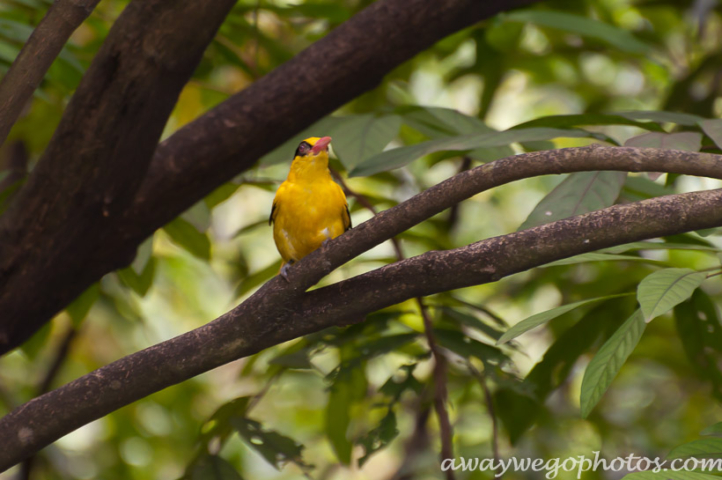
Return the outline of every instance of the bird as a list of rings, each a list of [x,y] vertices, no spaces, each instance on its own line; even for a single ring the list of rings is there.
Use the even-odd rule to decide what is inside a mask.
[[[327,241],[337,237],[352,227],[347,200],[343,190],[333,179],[328,168],[328,148],[332,137],[309,137],[298,145],[286,180],[279,186],[274,199],[268,224],[273,226],[273,235],[276,246],[283,260],[280,274],[287,282],[289,267],[308,254],[325,245]]]

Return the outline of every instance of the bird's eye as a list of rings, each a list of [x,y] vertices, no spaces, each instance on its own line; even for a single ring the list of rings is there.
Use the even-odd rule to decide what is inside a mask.
[[[296,151],[296,156],[300,156],[304,155],[310,151],[312,147],[311,146],[311,145],[304,141],[299,146]]]

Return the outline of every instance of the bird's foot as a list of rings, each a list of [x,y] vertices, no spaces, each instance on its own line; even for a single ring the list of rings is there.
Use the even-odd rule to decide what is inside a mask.
[[[280,275],[287,283],[291,283],[290,282],[288,275],[289,270],[291,265],[291,263],[285,263],[282,267],[280,271]]]
[[[329,237],[322,242],[321,247],[322,252],[324,252],[325,253],[328,247],[328,244],[331,240]]]

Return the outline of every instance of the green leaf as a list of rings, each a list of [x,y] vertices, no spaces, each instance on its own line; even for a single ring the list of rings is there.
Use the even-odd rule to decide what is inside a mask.
[[[52,322],[47,322],[26,341],[20,346],[20,348],[30,360],[34,360],[47,343],[50,337],[52,329]]]
[[[440,151],[469,151],[484,147],[493,147],[504,146],[517,142],[537,141],[565,137],[579,138],[586,137],[593,137],[592,133],[581,130],[565,130],[545,128],[533,128],[520,130],[509,130],[502,132],[484,132],[476,134],[436,139],[410,146],[395,148],[374,156],[361,163],[350,172],[348,176],[366,176],[401,167],[423,156]]]
[[[695,152],[699,152],[701,148],[702,135],[697,132],[689,132],[667,133],[651,132],[639,136],[630,138],[625,142],[625,146],[644,148],[650,148],[671,149]]]
[[[198,231],[192,224],[179,217],[163,227],[163,230],[169,235],[173,242],[180,246],[193,255],[204,260],[210,260],[210,256],[211,246],[210,241],[207,235]]]
[[[124,285],[130,288],[143,298],[146,295],[153,283],[155,276],[156,267],[157,263],[155,258],[150,257],[140,273],[139,275],[132,266],[117,271],[117,275]]]
[[[507,357],[496,347],[482,343],[467,336],[462,333],[457,331],[438,328],[440,329],[434,329],[434,333],[439,344],[460,356],[466,358],[475,357],[484,362],[488,362],[501,363],[507,360]]]
[[[477,317],[449,307],[443,307],[442,311],[444,318],[459,325],[464,325],[475,329],[484,333],[494,340],[499,340],[503,333],[481,321]]]
[[[649,46],[638,39],[628,31],[584,16],[554,11],[540,10],[523,10],[503,15],[503,20],[507,22],[527,22],[546,27],[558,29],[602,41],[622,51],[634,54],[644,54],[651,50]]]
[[[403,107],[397,110],[403,114],[404,123],[431,139],[447,138],[462,135],[478,134],[483,132],[492,133],[497,131],[488,126],[479,118],[466,115],[451,109],[436,107]],[[493,146],[474,149],[468,153],[468,157],[485,162],[513,155],[515,151],[507,146]]]
[[[612,336],[599,350],[587,367],[582,383],[580,404],[582,417],[586,418],[601,398],[639,341],[646,326],[641,310],[637,310]]]
[[[246,277],[239,284],[235,291],[235,296],[236,298],[240,297],[259,285],[265,282],[279,273],[280,268],[283,261],[279,259],[265,268]]]
[[[219,456],[215,455],[207,455],[196,462],[193,466],[189,474],[190,480],[244,480],[234,468],[231,464]]]
[[[707,136],[710,137],[718,148],[722,148],[722,119],[708,119],[699,121],[698,124],[702,129]]]
[[[626,178],[626,172],[607,172],[580,172],[571,174],[544,198],[538,204],[519,228],[521,230],[601,209],[612,206],[619,195]]]
[[[377,427],[372,430],[366,435],[358,440],[357,444],[363,446],[365,454],[358,460],[359,469],[363,466],[372,454],[386,447],[399,433],[396,422],[396,416],[391,408],[381,421]]]
[[[718,436],[722,436],[722,422],[719,422],[705,429],[700,433],[703,435]]]
[[[678,305],[674,309],[676,327],[687,357],[700,377],[709,380],[712,386],[712,393],[717,399],[722,400],[722,367],[719,363],[719,359],[722,354],[722,327],[716,305],[710,297],[700,289],[696,289],[689,300]]]
[[[603,261],[629,261],[646,262],[658,264],[662,262],[659,261],[638,256],[626,255],[620,255],[597,252],[590,252],[563,259],[540,266],[539,268],[544,268],[569,265],[592,262]]]
[[[97,282],[87,289],[69,305],[65,308],[71,318],[73,326],[77,329],[80,325],[86,317],[92,306],[97,300],[100,294],[100,287]]]
[[[643,279],[638,286],[637,297],[646,321],[648,322],[657,317],[666,313],[680,303],[690,298],[695,289],[699,287],[706,278],[705,273],[696,271],[686,268],[668,268],[654,272]]]
[[[231,419],[237,417],[244,417],[251,397],[239,397],[220,406],[208,420],[203,425],[200,432],[199,441],[207,451],[208,446],[213,439],[218,439],[222,445],[232,432],[233,428],[231,424]]]
[[[406,377],[398,383],[395,379],[395,375],[393,375],[380,387],[379,392],[391,398],[391,402],[394,403],[398,401],[403,393],[407,390],[412,390],[418,394],[423,391],[423,384],[414,377],[413,372],[417,365],[417,364],[403,365],[401,369],[406,372]]]
[[[401,124],[401,117],[394,115],[383,116],[379,117],[372,114],[338,117],[336,125],[330,130],[329,135],[333,136],[333,149],[346,169],[350,170],[359,163],[372,156],[381,153],[384,149],[397,135]]]
[[[503,344],[534,328],[562,315],[582,306],[592,304],[601,301],[630,295],[632,294],[619,294],[585,300],[557,307],[550,310],[533,315],[511,327],[497,342],[497,345]]]
[[[666,457],[669,459],[695,457],[696,458],[718,458],[722,457],[722,438],[713,438],[709,439],[696,440],[674,448]]]
[[[686,126],[697,126],[698,122],[704,120],[704,118],[699,116],[683,113],[660,111],[631,111],[627,112],[611,112],[611,114],[616,115],[635,120],[650,120],[661,123],[673,123]]]
[[[536,127],[560,128],[565,129],[583,126],[601,126],[620,125],[635,126],[646,130],[664,132],[664,130],[657,123],[649,122],[639,122],[619,115],[603,114],[574,114],[572,115],[552,115],[539,118],[518,125],[512,128],[517,129]]]
[[[632,242],[632,243],[616,246],[598,251],[613,254],[617,254],[628,251],[635,250],[687,250],[707,252],[719,252],[720,249],[710,246],[668,242]]]
[[[282,464],[289,461],[297,464],[300,466],[306,466],[302,458],[302,451],[305,447],[290,438],[274,431],[264,429],[260,423],[252,419],[236,417],[230,421],[235,429],[248,444],[259,453],[272,465],[279,470]]]
[[[648,471],[636,472],[625,475],[621,480],[719,480],[720,477],[712,475],[695,472],[685,471],[675,471],[669,470],[660,472]]]
[[[308,351],[304,350],[291,352],[280,355],[273,358],[268,363],[272,365],[277,365],[292,369],[312,369],[313,366],[310,361]]]
[[[628,315],[630,298],[619,298],[602,302],[585,314],[581,320],[562,333],[546,352],[541,361],[534,366],[517,390],[506,387],[501,389],[495,396],[495,402],[499,408],[499,415],[509,434],[512,445],[522,438],[523,433],[533,425],[544,409],[544,404],[549,395],[555,390],[566,383],[580,357],[591,348],[593,344],[611,328],[615,328],[621,324],[620,320]]]
[[[328,401],[325,414],[326,419],[325,430],[327,436],[338,459],[345,465],[349,465],[351,460],[352,445],[347,436],[347,432],[351,418],[350,408],[359,398],[363,398],[366,392],[366,381],[363,368],[357,367],[353,368],[340,368],[330,388]]]

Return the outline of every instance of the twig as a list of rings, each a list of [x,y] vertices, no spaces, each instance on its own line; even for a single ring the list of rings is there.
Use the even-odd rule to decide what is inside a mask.
[[[393,480],[413,480],[415,473],[414,468],[416,464],[417,457],[428,448],[429,442],[428,428],[427,426],[430,413],[430,407],[427,402],[421,401],[419,403],[420,407],[417,412],[414,423],[414,430],[404,446],[405,453],[404,460],[396,472],[391,478]]]
[[[424,329],[428,344],[434,358],[433,376],[434,382],[434,406],[440,424],[441,442],[441,462],[448,458],[453,458],[453,433],[446,406],[448,398],[446,358],[438,347],[433,331],[433,322],[421,297],[416,297],[416,302],[419,308],[424,324]],[[330,168],[333,177],[339,182],[347,196],[353,197],[364,207],[376,215],[377,211],[373,206],[363,195],[352,190],[345,182],[338,172]],[[395,237],[391,239],[394,246],[398,260],[403,261],[405,257],[398,241]],[[447,480],[455,480],[453,469],[447,469],[446,474]]]
[[[0,193],[13,185],[22,179],[27,175],[28,165],[28,154],[26,146],[22,140],[18,140],[9,145],[8,150],[6,165],[8,172],[7,176],[0,181]]]
[[[460,202],[451,207],[448,218],[448,225],[449,231],[453,230],[456,225],[458,221],[459,214],[460,208]],[[472,164],[472,160],[469,156],[464,156],[461,163],[457,174],[463,173],[471,168]]]
[[[19,117],[24,107],[71,35],[91,13],[100,0],[56,0],[30,36],[6,74],[0,82],[0,146],[4,143],[11,128]]]
[[[74,339],[77,335],[78,331],[75,327],[71,325],[66,332],[48,369],[38,387],[37,392],[38,396],[48,392],[68,354],[72,343]],[[36,457],[32,455],[21,464],[18,480],[30,480],[32,476],[33,467],[35,463]]]
[[[468,369],[478,380],[483,392],[488,413],[492,423],[492,449],[494,461],[494,465],[496,465],[497,478],[501,478],[501,475],[499,471],[500,465],[499,442],[498,433],[499,429],[492,396],[487,384],[486,375],[475,368],[471,362],[467,360],[466,363]]]

